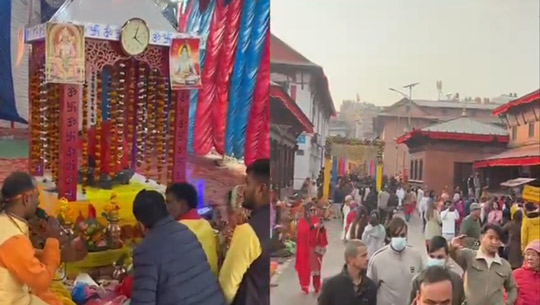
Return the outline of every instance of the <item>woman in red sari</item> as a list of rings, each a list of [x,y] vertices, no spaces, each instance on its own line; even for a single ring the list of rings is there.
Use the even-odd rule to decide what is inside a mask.
[[[327,232],[319,217],[316,216],[316,208],[311,202],[305,205],[304,218],[299,219],[297,227],[297,238],[296,261],[295,268],[297,272],[303,293],[308,294],[311,280],[312,279],[313,286],[316,293],[319,292],[321,285],[321,273],[322,260],[328,243],[327,236]]]

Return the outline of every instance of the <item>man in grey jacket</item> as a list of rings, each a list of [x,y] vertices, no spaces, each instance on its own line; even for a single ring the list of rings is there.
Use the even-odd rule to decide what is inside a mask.
[[[407,246],[407,236],[408,230],[406,222],[400,218],[395,218],[388,224],[388,234],[391,239],[390,244],[382,248],[373,255],[369,263],[367,275],[374,282],[378,289],[377,294],[377,305],[410,305],[408,296],[412,288],[412,280],[423,268],[423,262],[422,255],[416,250],[411,247]]]

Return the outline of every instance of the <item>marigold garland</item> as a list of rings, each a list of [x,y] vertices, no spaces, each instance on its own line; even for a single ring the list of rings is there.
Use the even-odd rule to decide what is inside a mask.
[[[167,163],[168,171],[168,175],[167,180],[168,180],[167,184],[173,183],[174,150],[175,128],[177,95],[177,91],[171,91],[171,98],[169,116],[169,130],[168,135],[169,133],[168,142],[168,165]]]
[[[136,118],[134,118],[136,114],[135,111],[135,91],[136,81],[135,66],[134,62],[131,62],[129,70],[129,81],[128,94],[129,98],[127,108],[127,113],[126,118],[128,150],[126,153],[129,155],[128,159],[131,163],[132,158],[133,158],[132,154],[133,150],[133,139],[136,131],[135,126],[135,122]]]
[[[117,136],[117,155],[116,160],[120,170],[124,170],[121,168],[121,164],[124,157],[124,134],[125,128],[124,124],[125,116],[125,102],[126,92],[125,88],[126,84],[126,66],[124,63],[120,63],[119,66],[120,67],[118,77],[118,88],[117,92],[118,96],[117,103],[117,116],[116,120]]]
[[[58,182],[59,160],[59,140],[60,106],[60,86],[56,84],[49,84],[51,93],[49,103],[52,111],[51,114],[51,167],[52,179],[54,182]]]
[[[30,83],[30,124],[31,128],[30,139],[30,167],[33,175],[35,172],[39,161],[40,133],[40,121],[39,123],[40,106],[38,102],[40,81],[39,73],[32,73]]]
[[[50,143],[49,139],[50,135],[50,127],[51,122],[50,113],[50,107],[47,100],[47,86],[45,80],[44,69],[40,67],[39,72],[40,83],[39,81],[39,95],[41,111],[42,126],[41,131],[42,135],[41,139],[42,153],[44,171],[50,168]]]
[[[147,130],[148,134],[146,143],[145,158],[146,165],[145,174],[147,182],[148,182],[151,174],[152,165],[153,165],[155,156],[156,124],[156,82],[156,70],[152,70],[149,74],[148,88],[147,111]]]
[[[137,126],[136,124],[137,131],[136,135],[137,149],[136,160],[137,168],[141,167],[144,156],[144,145],[146,138],[145,128],[146,116],[146,109],[145,105],[147,97],[145,83],[146,85],[146,68],[143,66],[139,66],[139,78],[137,84],[138,89],[137,104]]]
[[[109,79],[108,96],[108,119],[110,123],[110,135],[109,172],[110,177],[114,177],[116,173],[116,167],[118,135],[118,90],[118,68],[114,67]]]
[[[96,126],[95,130],[96,134],[95,139],[95,160],[94,179],[96,183],[99,183],[101,176],[102,163],[101,152],[101,134],[102,114],[103,84],[102,75],[98,73],[97,78],[97,96],[95,109],[96,111],[95,120],[96,118]]]
[[[165,149],[165,130],[167,117],[166,104],[166,77],[160,77],[158,87],[158,97],[157,106],[158,110],[157,112],[158,116],[157,125],[157,166],[158,174],[157,179],[158,183],[162,183],[163,173],[163,168],[165,164],[167,155]]]

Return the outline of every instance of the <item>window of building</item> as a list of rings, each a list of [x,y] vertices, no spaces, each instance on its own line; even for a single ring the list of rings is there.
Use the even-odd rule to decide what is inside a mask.
[[[423,160],[418,160],[418,176],[417,180],[422,181],[423,181]]]
[[[414,160],[410,160],[410,167],[409,176],[411,180],[414,180]]]
[[[511,135],[512,140],[515,140],[517,137],[517,126],[512,126]]]
[[[297,150],[296,154],[299,156],[303,156],[304,154],[304,150]]]
[[[528,132],[529,138],[533,138],[535,135],[535,122],[529,122],[528,126],[529,130]]]

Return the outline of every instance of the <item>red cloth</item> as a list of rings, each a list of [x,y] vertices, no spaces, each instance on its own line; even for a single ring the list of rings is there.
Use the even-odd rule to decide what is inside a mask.
[[[133,276],[130,275],[125,278],[117,288],[117,292],[119,295],[123,295],[129,298],[131,298],[133,287]]]
[[[110,144],[110,140],[111,130],[112,126],[110,121],[103,121],[101,127],[101,168],[101,172],[110,173],[110,161],[111,157],[116,158],[117,154],[111,154]],[[93,128],[88,129],[88,136],[87,151],[89,157],[96,158],[96,153],[95,149],[97,141],[96,140],[96,131],[95,127],[91,127]],[[128,156],[129,158],[129,146],[125,137],[124,136],[123,143],[123,157],[120,164],[116,163],[115,172],[125,169],[130,167]],[[78,148],[79,152],[82,152],[83,145],[82,138],[79,137],[78,142]]]
[[[198,213],[197,209],[191,209],[184,215],[179,219],[182,220],[197,220],[201,219],[201,217]]]
[[[351,224],[353,223],[357,216],[357,213],[356,209],[352,209],[348,214],[346,220],[345,232],[347,233]]]
[[[312,275],[314,278],[314,285],[316,290],[318,289],[317,285],[320,285],[320,280],[318,284],[315,277],[320,277],[320,272],[322,265],[322,256],[314,252],[316,247],[326,247],[328,244],[327,233],[325,228],[311,228],[320,223],[320,219],[317,217],[311,217],[311,224],[304,218],[299,220],[297,228],[297,243],[295,268],[297,272],[303,290],[308,289]]]
[[[536,271],[529,268],[524,264],[522,267],[513,271],[513,275],[517,285],[518,289],[518,296],[515,305],[519,305],[540,304],[540,271]]]
[[[414,210],[416,206],[416,202],[409,202],[404,205],[404,210],[405,214],[409,215],[413,214]]]

